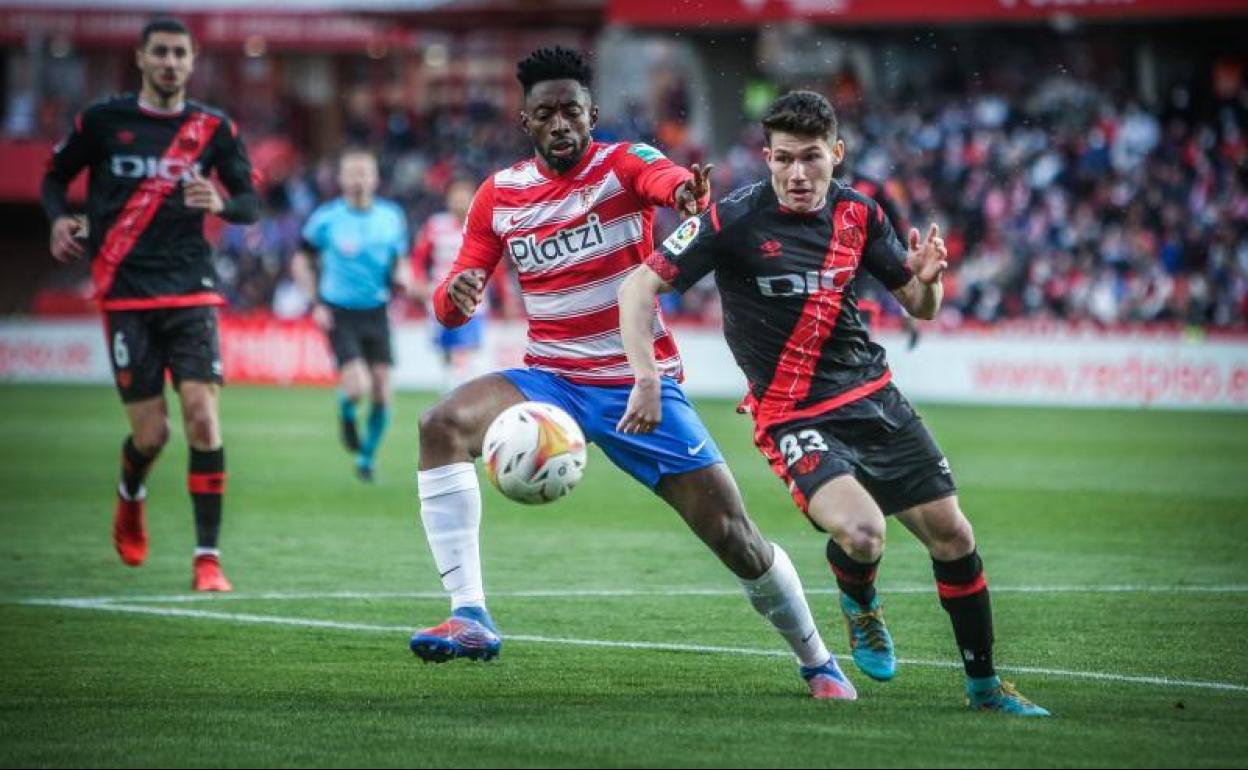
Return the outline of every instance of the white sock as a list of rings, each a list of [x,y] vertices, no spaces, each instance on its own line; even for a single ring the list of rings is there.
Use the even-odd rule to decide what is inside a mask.
[[[770,569],[760,577],[752,580],[740,580],[747,596],[755,610],[772,624],[793,650],[802,665],[812,667],[824,665],[831,657],[819,634],[797,573],[787,554],[779,545],[772,543],[773,563]]]
[[[418,488],[421,504],[420,512],[426,536],[445,590],[451,595],[452,610],[466,605],[485,606],[479,547],[479,530],[481,518],[481,497],[474,463],[467,462],[453,464],[418,472]]]
[[[197,547],[194,550],[194,557],[207,556],[219,557],[220,552],[218,548]]]
[[[144,485],[140,485],[138,491],[132,496],[128,494],[124,481],[119,483],[119,496],[126,501],[142,501],[146,499],[147,491]]]

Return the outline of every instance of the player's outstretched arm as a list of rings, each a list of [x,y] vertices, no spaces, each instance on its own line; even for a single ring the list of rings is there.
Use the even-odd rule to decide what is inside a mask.
[[[671,288],[651,267],[641,265],[623,282],[618,292],[621,334],[627,358],[634,373],[635,382],[624,414],[617,424],[617,430],[623,433],[649,433],[661,422],[661,386],[653,346],[653,328],[657,296]]]
[[[913,274],[911,280],[893,293],[901,304],[914,317],[926,320],[934,319],[941,306],[943,297],[942,276],[948,265],[948,254],[938,225],[933,223],[921,241],[918,229],[912,228],[909,233],[909,247],[907,255],[907,265]]]

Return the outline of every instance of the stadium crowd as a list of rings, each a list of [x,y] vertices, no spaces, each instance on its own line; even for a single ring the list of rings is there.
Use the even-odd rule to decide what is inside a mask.
[[[1215,327],[1242,327],[1248,318],[1248,88],[1243,86],[1198,110],[1186,87],[1175,87],[1155,109],[1144,108],[1142,100],[1111,93],[1068,74],[1010,89],[931,93],[890,101],[843,84],[829,90],[841,114],[852,174],[880,182],[913,224],[936,220],[944,226],[954,268],[947,280],[944,323],[1048,317],[1105,324],[1165,322]],[[512,119],[488,101],[471,101],[458,109],[419,113],[394,102],[362,98],[344,100],[344,125],[349,142],[378,149],[385,175],[383,194],[404,203],[415,227],[441,207],[443,190],[456,175],[478,179],[530,152]],[[305,159],[282,131],[248,138],[258,165],[265,171],[265,217],[254,227],[228,227],[220,236],[219,267],[235,310],[271,309],[282,317],[302,313],[306,305],[290,278],[289,265],[302,220],[321,201],[335,194],[332,158]],[[714,185],[722,192],[763,174],[761,131],[746,123],[733,147],[716,158],[691,142],[679,124],[691,95],[681,86],[624,115],[604,116],[597,138],[639,140],[657,144],[677,161],[710,160],[717,164]],[[689,317],[713,317],[716,300],[709,286],[673,300],[668,310]],[[676,223],[670,214],[658,218],[659,238]]]

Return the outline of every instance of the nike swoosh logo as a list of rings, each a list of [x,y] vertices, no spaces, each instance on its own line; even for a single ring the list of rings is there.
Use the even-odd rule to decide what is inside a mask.
[[[510,226],[514,227],[520,224],[528,219],[530,215],[526,214],[521,216],[513,215],[508,220]]]
[[[460,569],[462,565],[456,565],[456,566],[444,572],[440,573],[440,577],[443,578],[456,570]]]
[[[817,630],[813,630],[802,639],[802,643],[806,643],[815,635]]]
[[[703,449],[707,442],[707,439],[705,439],[695,446],[687,447],[687,451],[689,455],[696,455]]]

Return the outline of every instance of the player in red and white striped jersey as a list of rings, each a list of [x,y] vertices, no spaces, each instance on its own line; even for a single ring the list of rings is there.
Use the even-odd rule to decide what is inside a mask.
[[[794,568],[782,549],[766,542],[750,519],[719,451],[680,388],[681,363],[674,341],[657,313],[650,332],[660,377],[652,382],[662,405],[662,422],[643,434],[616,430],[634,383],[620,334],[617,291],[628,275],[652,252],[652,225],[655,206],[672,206],[688,216],[698,213],[709,198],[708,168],[681,169],[650,145],[594,142],[590,134],[598,116],[588,88],[590,69],[578,53],[559,48],[537,50],[516,68],[525,96],[520,123],[535,147],[535,157],[496,173],[479,188],[469,211],[461,249],[453,267],[434,293],[435,314],[448,327],[465,323],[479,308],[488,274],[507,256],[518,272],[529,328],[526,367],[492,374],[464,384],[421,417],[419,486],[422,520],[443,584],[452,599],[452,616],[444,624],[415,633],[410,648],[424,660],[442,661],[457,657],[488,659],[497,655],[501,641],[485,607],[478,542],[481,502],[473,460],[480,455],[483,435],[493,418],[507,407],[525,400],[553,403],[571,414],[614,463],[667,501],[740,580],[753,606],[776,627],[793,649],[815,697],[853,698],[852,684],[829,674],[836,666],[820,638]]]
[[[433,294],[433,283],[450,272],[463,244],[464,226],[476,187],[474,182],[463,178],[452,181],[446,192],[446,210],[430,216],[419,230],[411,254],[415,293],[422,301],[430,302]],[[443,391],[449,391],[453,386],[481,373],[476,367],[477,354],[482,345],[487,319],[485,302],[465,325],[445,326],[435,322],[434,342],[443,355]],[[501,265],[493,282],[494,296],[505,308],[509,308],[511,298],[510,277]]]

